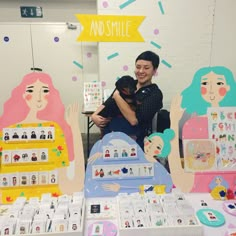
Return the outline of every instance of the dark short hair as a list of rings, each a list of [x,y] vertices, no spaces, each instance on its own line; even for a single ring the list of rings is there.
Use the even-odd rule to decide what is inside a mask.
[[[136,58],[135,63],[139,60],[142,60],[151,61],[154,68],[155,69],[157,69],[159,65],[160,60],[159,56],[155,53],[151,51],[146,51],[142,53]]]

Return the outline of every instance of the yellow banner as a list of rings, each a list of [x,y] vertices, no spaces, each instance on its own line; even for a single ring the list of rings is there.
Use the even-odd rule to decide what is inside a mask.
[[[138,31],[138,28],[146,16],[134,16],[112,15],[94,15],[80,14],[76,14],[76,17],[80,22],[82,26],[82,31],[80,35],[77,39],[77,41],[92,42],[144,42],[143,38]]]

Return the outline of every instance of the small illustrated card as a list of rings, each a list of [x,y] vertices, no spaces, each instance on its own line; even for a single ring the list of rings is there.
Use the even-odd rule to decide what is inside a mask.
[[[7,142],[11,140],[11,129],[7,128],[3,128],[3,139],[6,143]]]
[[[10,185],[10,178],[9,174],[0,174],[0,187],[9,187]]]
[[[34,186],[34,185],[38,185],[38,172],[30,172],[29,175],[30,176],[29,185]]]
[[[80,230],[80,221],[75,219],[69,219],[68,230],[69,231],[71,232]]]
[[[103,224],[101,223],[94,223],[92,229],[92,235],[95,236],[103,236],[104,235],[103,232]]]
[[[2,155],[1,162],[3,164],[11,164],[11,151],[7,150],[3,150],[5,151],[2,151]]]
[[[102,83],[100,82],[85,82],[84,85],[84,111],[95,111],[102,103],[103,92],[102,89]]]
[[[30,173],[26,172],[23,172],[19,173],[19,181],[20,179],[19,184],[21,186],[26,186],[30,185]]]
[[[52,232],[67,232],[68,222],[67,220],[63,219],[52,219],[52,223],[51,228]]]
[[[38,173],[39,179],[39,185],[43,185],[48,184],[48,180],[49,178],[48,174],[50,174],[46,171],[43,171]]]
[[[29,139],[30,135],[29,129],[25,128],[21,128],[20,130],[19,128],[20,140],[25,141],[27,141]]]
[[[116,202],[113,200],[104,200],[100,199],[98,200],[90,200],[87,202],[86,203],[86,215],[88,219],[100,219],[111,218],[115,218],[116,216]]]
[[[42,162],[47,162],[48,160],[48,149],[39,149],[39,161]]]
[[[42,219],[40,220],[36,220],[36,221],[34,220],[31,227],[32,229],[32,233],[44,233],[46,230],[46,222]]]
[[[14,187],[15,186],[19,186],[19,174],[17,173],[11,173],[13,174],[9,174],[9,180],[10,186]]]
[[[49,172],[49,184],[57,184],[58,182],[58,171],[56,170]]]
[[[217,166],[218,170],[236,170],[236,141],[235,137],[236,125],[236,107],[215,107],[213,108],[208,108],[208,126],[209,138],[214,139],[216,143],[216,150]]]
[[[16,235],[27,234],[29,233],[30,223],[31,223],[30,220],[20,220],[17,222],[16,231]]]
[[[133,226],[133,222],[131,217],[125,217],[127,218],[122,218],[121,223],[122,228],[132,228]]]
[[[184,140],[184,165],[185,171],[191,172],[200,171],[206,171],[215,170],[217,169],[216,158],[215,150],[216,150],[215,142],[214,140],[206,139],[192,139],[190,140]]]
[[[21,152],[18,150],[13,150],[11,153],[11,157],[12,163],[17,163],[22,161],[21,156]]]
[[[31,153],[29,149],[25,149],[27,150],[21,150],[20,153],[21,159],[20,157],[21,162],[26,163],[26,162],[30,162],[30,155]]]

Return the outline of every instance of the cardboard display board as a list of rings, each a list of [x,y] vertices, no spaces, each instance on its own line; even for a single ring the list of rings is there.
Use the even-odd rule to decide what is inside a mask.
[[[39,197],[44,193],[51,193],[54,197],[67,193],[71,193],[83,190],[84,172],[84,164],[83,149],[78,122],[78,104],[69,105],[66,113],[58,91],[54,88],[52,80],[48,74],[40,72],[33,72],[24,76],[22,83],[13,90],[11,96],[4,105],[4,109],[3,114],[0,119],[0,138],[1,157],[0,180],[1,202],[6,203],[11,203],[19,196],[28,197]]]

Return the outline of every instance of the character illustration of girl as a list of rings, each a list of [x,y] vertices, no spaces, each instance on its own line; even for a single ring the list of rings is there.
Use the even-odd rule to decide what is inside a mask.
[[[48,162],[43,165],[35,165],[32,162],[31,172],[40,170],[46,172],[52,171],[58,169],[58,185],[47,185],[37,186],[37,191],[33,191],[29,188],[23,187],[16,189],[12,188],[7,190],[0,189],[2,196],[2,201],[6,202],[9,196],[14,199],[23,193],[27,197],[35,196],[36,192],[40,197],[42,193],[50,191],[53,195],[57,196],[63,193],[69,194],[73,192],[82,190],[84,179],[84,161],[82,141],[78,121],[78,104],[70,105],[65,113],[64,106],[60,98],[59,92],[54,88],[51,77],[48,74],[40,72],[33,72],[24,76],[20,85],[15,88],[12,92],[11,98],[4,104],[3,114],[0,119],[0,132],[1,140],[3,140],[2,128],[27,128],[36,129],[39,127],[43,129],[52,128],[55,130],[55,142],[50,142],[46,140],[39,142],[33,139],[28,142],[19,142],[16,147],[14,143],[6,143],[1,141],[0,146],[3,150],[28,149],[32,149],[32,143],[35,149],[48,149]],[[28,172],[24,165],[18,165],[15,172]],[[9,168],[11,173],[14,173],[13,168]]]
[[[216,176],[211,182],[209,186],[209,187],[211,191],[210,193],[213,198],[213,199],[220,200],[225,200],[226,198],[227,190],[229,186],[227,182],[220,176]]]
[[[121,147],[126,147],[130,145],[135,145],[135,141],[131,138],[125,134],[121,132],[113,132],[105,135],[102,140],[97,141],[91,150],[86,171],[85,186],[85,196],[88,197],[115,196],[121,192],[126,192],[131,193],[140,191],[142,185],[160,185],[165,186],[165,192],[170,192],[172,188],[172,182],[171,177],[167,170],[153,157],[159,154],[165,156],[169,154],[170,148],[170,141],[174,135],[173,131],[169,129],[163,133],[157,133],[149,137],[144,146],[145,155],[141,148],[137,144],[137,159],[133,159],[131,156],[130,164],[134,164],[138,166],[141,162],[145,166],[146,163],[153,163],[154,172],[154,176],[148,177],[144,179],[139,177],[135,178],[128,178],[106,179],[104,175],[102,182],[93,178],[92,172],[93,170],[93,165],[103,166],[107,165],[107,161],[102,159],[102,155],[103,145],[114,147],[120,146]],[[110,160],[108,165],[119,165],[124,164],[124,160]],[[161,143],[161,148],[156,153],[156,147],[160,145]]]
[[[236,107],[236,101],[235,97],[236,91],[236,84],[232,73],[228,68],[220,66],[215,67],[205,67],[198,70],[195,74],[191,84],[181,94],[176,96],[172,101],[170,111],[171,127],[175,132],[175,137],[171,143],[171,151],[168,159],[172,178],[175,185],[183,191],[186,192],[194,191],[201,192],[209,192],[209,185],[212,180],[219,172],[214,171],[201,173],[201,172],[190,173],[185,171],[182,167],[179,151],[179,123],[184,113],[191,116],[184,124],[182,131],[182,139],[208,139],[208,126],[207,109],[211,107]],[[236,174],[235,171],[228,171],[221,174],[228,183],[233,183],[236,178]]]

